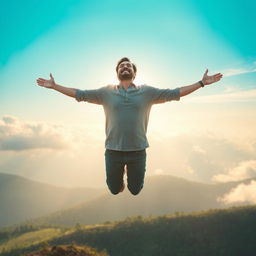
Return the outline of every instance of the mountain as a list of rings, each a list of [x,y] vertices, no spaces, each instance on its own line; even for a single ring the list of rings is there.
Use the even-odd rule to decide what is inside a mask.
[[[59,187],[30,180],[20,176],[0,173],[0,227],[6,226],[24,221],[30,218],[33,218],[45,215],[58,210],[73,206],[77,204],[97,197],[106,191],[102,189],[86,188],[67,188]]]
[[[72,226],[77,223],[84,224],[88,224],[103,223],[107,221],[116,221],[131,216],[136,216],[140,215],[145,217],[150,216],[156,216],[166,214],[172,214],[178,212],[187,212],[210,209],[211,208],[222,208],[227,206],[222,203],[217,201],[217,198],[228,192],[240,182],[234,182],[222,184],[204,184],[202,183],[189,181],[184,179],[171,176],[155,176],[146,178],[146,183],[142,192],[137,196],[132,196],[126,189],[126,191],[115,196],[109,194],[105,194],[97,198],[65,210],[59,211],[44,217],[28,221],[29,224],[48,224],[68,226]],[[247,180],[243,183],[247,183],[251,180]]]
[[[0,250],[2,256],[13,256],[37,250],[45,244],[53,246],[73,244],[97,248],[97,250],[103,251],[112,256],[154,256],[158,255],[165,256],[214,256],[218,255],[237,256],[251,256],[255,255],[256,247],[255,239],[256,235],[256,205],[252,206],[234,207],[227,209],[218,209],[199,212],[195,212],[188,214],[178,214],[144,219],[140,217],[129,218],[120,222],[111,223],[91,226],[80,226],[76,228],[71,228],[64,231],[51,238],[48,238],[49,231],[44,235],[45,229],[18,236],[10,237],[8,241],[0,242]]]

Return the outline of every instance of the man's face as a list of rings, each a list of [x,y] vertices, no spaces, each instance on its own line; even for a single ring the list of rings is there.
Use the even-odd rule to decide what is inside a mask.
[[[117,75],[120,81],[121,80],[127,80],[134,79],[135,75],[135,74],[132,63],[127,61],[126,61],[119,63]]]

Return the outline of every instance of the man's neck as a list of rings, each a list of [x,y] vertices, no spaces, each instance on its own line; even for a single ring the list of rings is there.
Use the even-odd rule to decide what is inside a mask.
[[[131,80],[123,80],[121,81],[120,81],[119,85],[122,86],[126,91],[128,87],[132,84],[133,84],[133,81]]]

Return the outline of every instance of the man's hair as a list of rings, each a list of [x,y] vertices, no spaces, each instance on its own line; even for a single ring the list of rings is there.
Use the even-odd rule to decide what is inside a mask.
[[[126,61],[131,62],[131,63],[133,67],[135,73],[136,75],[137,69],[137,68],[135,64],[130,61],[130,59],[126,57],[124,57],[120,59],[117,64],[116,68],[116,72],[118,72],[118,68],[121,63]]]

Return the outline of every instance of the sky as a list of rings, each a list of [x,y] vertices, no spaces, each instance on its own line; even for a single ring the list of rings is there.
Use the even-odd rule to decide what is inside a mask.
[[[54,91],[37,86],[35,81],[39,76],[48,79],[50,71],[58,84],[79,89],[93,89],[118,82],[115,71],[115,65],[120,58],[128,56],[137,66],[136,84],[146,84],[161,88],[174,88],[189,85],[201,80],[204,72],[208,67],[210,75],[219,72],[223,73],[223,79],[218,83],[206,86],[184,97],[178,102],[169,102],[152,107],[147,136],[149,144],[146,176],[167,174],[207,183],[234,181],[256,176],[256,47],[256,22],[254,16],[256,4],[253,0],[246,1],[158,0],[125,1],[111,0],[80,0],[44,1],[34,0],[20,1],[14,0],[1,3],[0,18],[1,43],[0,52],[0,172],[11,173],[56,185],[70,187],[82,186],[89,187],[105,187],[104,154],[104,113],[101,106],[77,101]]]

